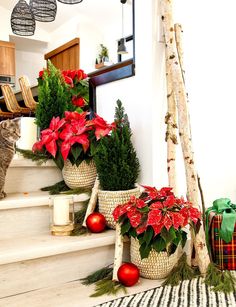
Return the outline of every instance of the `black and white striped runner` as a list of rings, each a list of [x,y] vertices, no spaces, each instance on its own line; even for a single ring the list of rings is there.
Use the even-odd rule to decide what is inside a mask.
[[[111,301],[97,306],[98,307],[138,307],[136,306],[149,307],[157,306],[160,307],[193,307],[236,307],[236,292],[227,294],[216,292],[211,291],[209,287],[203,283],[203,278],[197,278],[190,281],[185,281],[174,287],[168,286],[160,287],[136,294],[117,299]]]

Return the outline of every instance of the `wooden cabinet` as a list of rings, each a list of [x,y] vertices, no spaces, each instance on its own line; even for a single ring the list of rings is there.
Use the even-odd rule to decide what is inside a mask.
[[[80,44],[79,46],[80,41],[79,38],[76,38],[59,47],[48,53],[44,56],[45,60],[50,60],[53,64],[56,67],[61,70],[76,70],[80,68]]]
[[[0,42],[0,75],[9,76],[15,76],[15,44],[11,42],[1,41]]]

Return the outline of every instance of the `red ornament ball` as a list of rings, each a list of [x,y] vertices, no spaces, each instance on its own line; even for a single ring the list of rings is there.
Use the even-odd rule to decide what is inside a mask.
[[[106,226],[106,222],[105,218],[102,214],[98,212],[94,212],[87,217],[86,222],[87,227],[91,232],[95,233],[99,233],[103,231],[104,230]]]
[[[119,281],[125,286],[128,287],[135,285],[138,281],[140,276],[140,274],[139,270],[137,266],[131,263],[125,263],[121,265],[117,273]]]

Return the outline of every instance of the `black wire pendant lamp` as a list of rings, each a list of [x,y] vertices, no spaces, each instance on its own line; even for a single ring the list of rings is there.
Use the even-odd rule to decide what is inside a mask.
[[[82,2],[84,0],[57,0],[60,2],[64,4],[77,4]]]
[[[124,31],[124,5],[126,2],[126,0],[121,0],[122,6],[122,38],[119,40],[118,45],[117,54],[121,55],[123,54],[127,54],[128,52],[125,44]]]
[[[57,10],[57,4],[56,0],[30,0],[30,6],[33,13],[36,21],[45,22],[50,22],[54,21],[56,16]]]
[[[17,35],[22,36],[30,36],[34,35],[35,29],[36,23],[35,25],[35,20],[34,16],[30,7],[25,0],[19,0],[15,7],[13,9],[11,16],[11,24],[12,32]]]

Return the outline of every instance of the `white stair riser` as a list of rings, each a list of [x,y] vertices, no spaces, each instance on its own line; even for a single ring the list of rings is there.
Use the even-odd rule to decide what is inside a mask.
[[[1,233],[0,239],[9,239],[19,237],[25,237],[37,235],[50,234],[50,211],[49,206],[38,206],[13,209],[5,210],[0,210],[0,235]],[[78,210],[83,207],[84,203],[75,203],[75,209]]]
[[[0,227],[1,239],[9,239],[17,237],[22,237],[32,235],[39,235],[49,233],[50,216],[49,215],[49,206],[41,206],[39,207],[33,207],[17,209],[1,210],[0,213]]]
[[[54,167],[10,167],[7,171],[5,186],[5,193],[15,193],[22,192],[20,193],[35,191],[39,191],[41,188],[52,185],[62,180],[62,176],[61,172],[58,168]]]
[[[9,296],[37,289],[44,288],[64,283],[83,278],[94,271],[112,263],[113,263],[114,251],[114,245],[107,246],[70,253],[53,256],[9,264],[0,266],[0,298]]]

